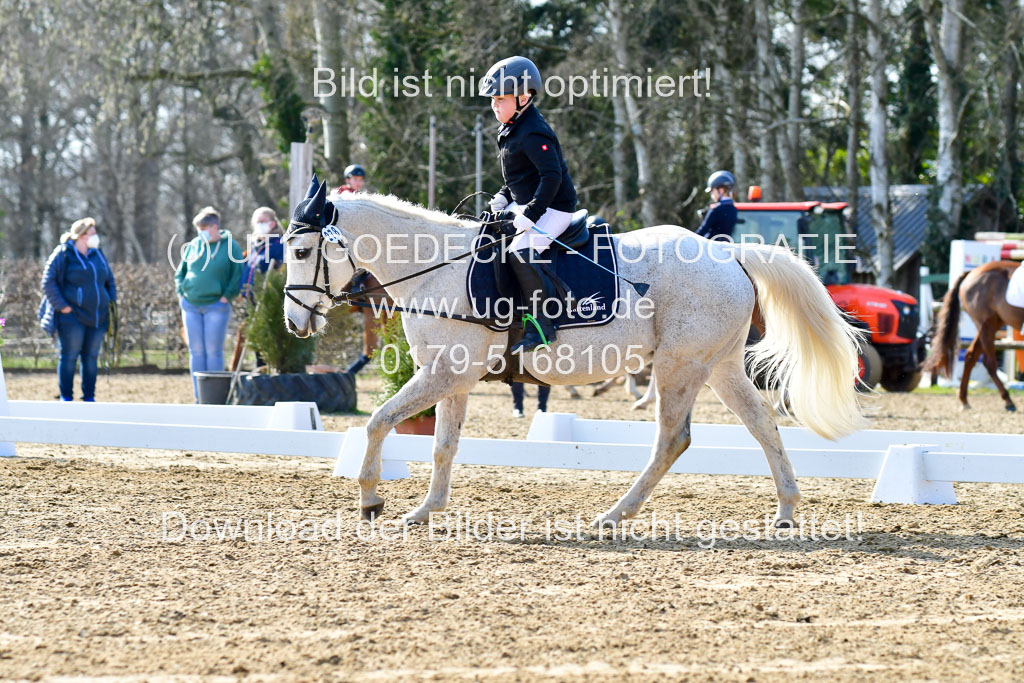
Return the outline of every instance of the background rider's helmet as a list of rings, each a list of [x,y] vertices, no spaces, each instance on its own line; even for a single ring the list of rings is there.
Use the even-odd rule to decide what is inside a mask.
[[[529,93],[534,96],[543,90],[543,84],[539,70],[530,59],[519,56],[514,56],[502,60],[491,66],[480,82],[479,95],[487,97],[511,94],[520,95]]]
[[[707,186],[705,191],[709,193],[712,189],[721,188],[731,191],[735,184],[735,177],[729,171],[721,170],[713,173],[709,178],[707,182]]]
[[[347,178],[352,176],[356,176],[365,177],[365,170],[361,165],[357,164],[353,164],[346,167],[344,171],[344,177]]]

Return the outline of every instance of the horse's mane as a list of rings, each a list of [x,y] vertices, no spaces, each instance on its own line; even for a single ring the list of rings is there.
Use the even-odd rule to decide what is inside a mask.
[[[460,219],[440,211],[429,209],[392,195],[378,194],[347,194],[333,201],[338,205],[347,202],[358,202],[394,216],[424,220],[443,226],[456,227],[462,229],[477,229],[478,224],[468,220]]]

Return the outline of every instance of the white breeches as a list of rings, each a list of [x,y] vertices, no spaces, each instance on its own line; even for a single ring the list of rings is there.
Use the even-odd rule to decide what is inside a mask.
[[[513,251],[529,248],[534,249],[538,252],[542,252],[550,246],[552,238],[558,238],[568,227],[573,214],[549,208],[536,222],[536,227],[547,235],[532,229],[528,232],[517,236],[512,242],[509,249]],[[525,207],[514,202],[505,209],[521,215]]]

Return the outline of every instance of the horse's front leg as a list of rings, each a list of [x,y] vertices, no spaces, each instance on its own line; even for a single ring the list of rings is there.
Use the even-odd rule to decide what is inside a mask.
[[[362,518],[371,520],[382,512],[385,500],[377,492],[382,467],[381,456],[383,442],[388,433],[400,422],[430,407],[455,394],[465,394],[478,379],[478,375],[460,373],[448,363],[436,360],[420,367],[411,379],[390,399],[374,411],[367,425],[367,447],[359,476],[360,492],[360,506]],[[461,417],[455,422],[456,435],[461,426]],[[476,370],[470,364],[469,370]],[[463,402],[463,415],[466,406]]]
[[[429,520],[430,513],[443,511],[447,506],[450,496],[452,463],[457,451],[458,443],[467,408],[468,394],[460,393],[444,398],[437,406],[437,416],[433,447],[433,466],[429,490],[422,504],[405,515],[403,519],[406,523],[423,523]]]

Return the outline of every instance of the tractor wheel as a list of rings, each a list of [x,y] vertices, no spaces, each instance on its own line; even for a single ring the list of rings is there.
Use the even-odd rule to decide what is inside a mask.
[[[881,381],[882,386],[886,391],[896,393],[903,393],[910,392],[918,387],[923,375],[923,371],[919,370],[904,371],[894,368],[886,368],[883,374]]]
[[[861,347],[858,354],[858,366],[859,366],[857,387],[859,391],[866,392],[871,391],[880,381],[882,374],[883,366],[881,356],[875,348],[868,343],[864,343]]]

